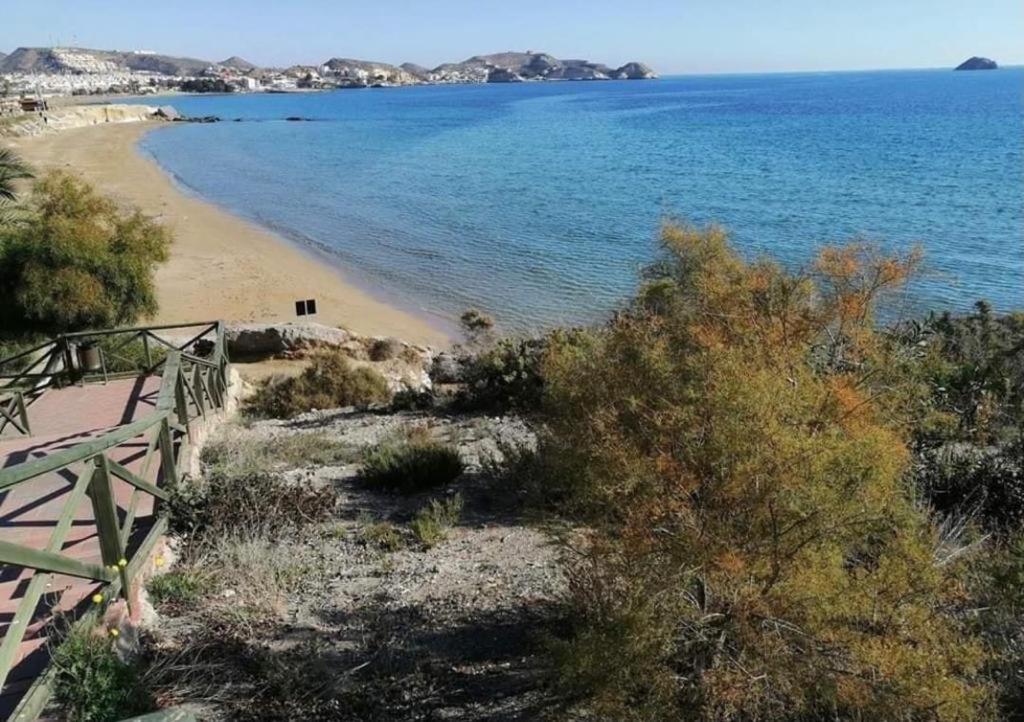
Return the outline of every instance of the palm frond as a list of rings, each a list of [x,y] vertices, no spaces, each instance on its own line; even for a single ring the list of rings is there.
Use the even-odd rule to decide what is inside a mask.
[[[0,199],[11,201],[15,199],[14,180],[32,178],[33,174],[31,167],[9,148],[0,147]]]

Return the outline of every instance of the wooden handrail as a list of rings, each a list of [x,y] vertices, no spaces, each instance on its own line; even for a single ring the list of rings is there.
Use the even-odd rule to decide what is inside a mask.
[[[154,411],[142,419],[113,429],[101,436],[41,458],[0,469],[0,492],[61,469],[75,468],[76,481],[68,495],[46,548],[42,550],[0,540],[0,562],[35,570],[0,647],[0,686],[5,682],[20,644],[52,574],[67,574],[106,584],[110,595],[121,593],[128,602],[130,585],[156,541],[167,528],[166,516],[158,516],[129,560],[125,558],[141,494],[153,498],[155,502],[168,500],[168,492],[147,479],[157,452],[160,460],[156,471],[168,484],[176,483],[180,475],[179,460],[192,435],[191,422],[223,406],[227,384],[228,362],[222,322],[150,327],[157,329],[204,327],[201,333],[178,348],[172,346],[163,359],[141,371],[144,376],[161,367],[161,380]],[[87,495],[91,500],[103,565],[83,562],[60,553],[80,504]],[[135,334],[117,348],[121,348],[140,337],[165,341],[144,328],[68,334],[33,349],[37,352],[52,343],[47,369],[55,354],[70,355],[67,338]],[[108,455],[109,451],[141,435],[149,435],[141,472],[135,473]],[[24,719],[34,719],[48,696],[53,674],[49,670],[35,683],[18,708],[30,714]],[[116,479],[132,487],[131,501],[121,522],[116,508],[111,485]],[[214,331],[212,357],[204,359],[187,353],[184,349]],[[0,386],[0,395],[21,400],[22,390]]]

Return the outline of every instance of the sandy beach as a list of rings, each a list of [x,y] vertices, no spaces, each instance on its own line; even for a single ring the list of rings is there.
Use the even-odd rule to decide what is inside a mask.
[[[299,299],[316,298],[319,314],[312,319],[325,324],[342,326],[361,334],[395,336],[412,343],[443,345],[450,339],[444,331],[409,312],[393,307],[346,281],[342,273],[278,236],[216,206],[181,192],[155,162],[141,154],[135,146],[142,135],[156,126],[149,122],[100,125],[14,141],[15,149],[39,169],[63,168],[76,172],[119,201],[136,206],[170,226],[175,238],[169,262],[160,267],[156,276],[160,308],[155,323],[177,323],[218,318],[238,322],[275,322],[296,320],[294,302]]]

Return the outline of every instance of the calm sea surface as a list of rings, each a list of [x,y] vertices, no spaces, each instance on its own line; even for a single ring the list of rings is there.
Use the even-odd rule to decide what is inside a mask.
[[[745,255],[771,254],[793,268],[806,264],[821,244],[862,236],[896,249],[921,242],[927,253],[928,272],[909,289],[907,309],[964,308],[984,297],[1003,310],[1024,307],[1024,68],[990,72],[926,71],[679,77],[659,81],[420,87],[308,94],[181,97],[172,103],[190,116],[212,114],[247,122],[177,125],[148,134],[141,145],[182,184],[208,199],[335,259],[354,281],[426,314],[450,319],[469,306],[490,311],[510,330],[592,321],[616,306],[635,286],[638,270],[655,256],[659,222],[668,215],[724,223]],[[283,122],[286,116],[304,116],[317,122]]]

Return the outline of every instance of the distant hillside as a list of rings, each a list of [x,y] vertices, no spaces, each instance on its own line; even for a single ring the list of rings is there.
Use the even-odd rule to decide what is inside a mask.
[[[632,62],[615,69],[603,64],[579,59],[560,60],[549,54],[540,52],[511,52],[474,56],[460,63],[450,63],[439,66],[428,73],[429,79],[434,82],[514,82],[536,80],[597,80],[620,79],[652,79],[658,77],[654,71],[642,63]]]
[[[371,61],[364,61],[347,58],[332,58],[323,64],[324,69],[335,78],[343,82],[347,81],[353,84],[364,85],[380,84],[402,85],[417,84],[423,80],[399,67],[386,63]]]
[[[185,76],[197,75],[215,63],[193,58],[168,56],[152,53],[97,50],[80,48],[33,48],[21,47],[0,60],[0,73],[91,73],[125,71],[147,71],[166,75]]]
[[[238,56],[232,56],[222,61],[218,65],[227,68],[231,68],[243,72],[247,72],[258,69],[256,65]]]
[[[381,62],[335,57],[317,66],[297,65],[284,71],[284,76],[313,79],[322,72],[327,87],[362,87],[374,85],[412,85],[428,83],[483,83],[566,80],[648,79],[657,77],[653,70],[642,63],[632,62],[617,68],[581,59],[559,59],[546,53],[510,51],[487,55],[478,55],[456,63],[446,63],[431,69],[412,63],[399,66]],[[5,56],[0,53],[0,74],[29,74],[84,75],[137,71],[173,76],[196,77],[211,67],[232,70],[238,73],[252,74],[262,71],[256,65],[238,56],[232,56],[218,63],[201,59],[170,56],[146,52],[132,52],[70,48],[36,48],[22,47]],[[279,72],[265,69],[267,73]]]

